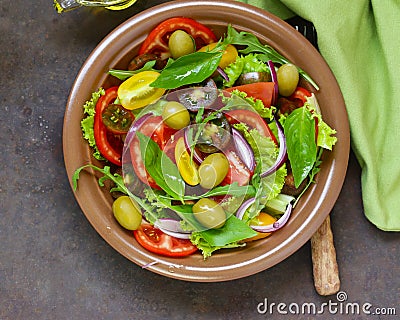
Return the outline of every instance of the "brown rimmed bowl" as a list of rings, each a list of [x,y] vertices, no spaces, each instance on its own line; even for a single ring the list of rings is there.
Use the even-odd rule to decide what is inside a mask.
[[[315,93],[320,105],[323,118],[331,127],[336,129],[338,141],[332,152],[324,152],[321,169],[316,178],[316,184],[309,188],[296,207],[289,221],[284,227],[267,238],[250,243],[244,248],[219,251],[205,261],[200,253],[184,258],[168,258],[153,254],[147,251],[136,242],[131,232],[124,230],[114,219],[111,208],[113,199],[107,189],[99,187],[96,174],[81,172],[78,188],[74,194],[83,212],[93,227],[108,244],[125,257],[140,266],[145,266],[147,270],[172,278],[198,282],[210,282],[225,281],[245,277],[272,267],[292,254],[307,242],[322,223],[333,207],[342,188],[347,168],[350,145],[348,120],[343,98],[335,78],[327,64],[318,52],[304,37],[285,22],[271,14],[255,7],[234,1],[172,1],[148,9],[130,18],[105,37],[90,55],[82,67],[73,85],[66,107],[63,132],[63,147],[66,170],[70,182],[76,169],[88,163],[101,165],[91,157],[92,151],[82,137],[80,122],[83,117],[83,105],[100,86],[106,88],[118,83],[107,73],[110,68],[123,69],[136,54],[140,45],[152,29],[163,20],[175,16],[185,16],[193,18],[208,26],[219,36],[223,35],[228,24],[240,31],[248,31],[254,34],[263,42],[272,46],[291,61],[305,70],[318,83],[320,90]]]

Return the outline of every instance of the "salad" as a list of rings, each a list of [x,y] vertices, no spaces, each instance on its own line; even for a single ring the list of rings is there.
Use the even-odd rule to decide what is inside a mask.
[[[228,24],[224,37],[218,39],[208,27],[190,18],[177,17],[165,20],[150,32],[137,53],[125,70],[109,70],[110,75],[119,79],[119,85],[108,88],[100,88],[83,107],[85,116],[81,123],[84,137],[93,149],[93,157],[102,162],[102,166],[87,164],[77,169],[73,177],[73,185],[76,190],[80,172],[89,167],[104,174],[98,181],[101,187],[107,179],[111,181],[110,191],[114,196],[113,215],[123,228],[133,231],[133,238],[146,249],[157,254],[173,257],[182,257],[200,251],[206,259],[219,249],[243,247],[249,242],[270,236],[285,225],[298,201],[312,183],[319,169],[323,150],[331,150],[336,142],[335,130],[323,121],[314,91],[319,90],[318,86],[306,72],[291,63],[270,46],[263,44],[251,33],[239,32]]]

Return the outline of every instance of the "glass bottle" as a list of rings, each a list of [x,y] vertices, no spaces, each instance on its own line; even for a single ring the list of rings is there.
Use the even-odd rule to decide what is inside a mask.
[[[95,7],[104,7],[110,10],[121,10],[127,8],[135,3],[138,0],[54,0],[54,6],[58,13],[69,11],[73,9],[78,8],[82,6]]]

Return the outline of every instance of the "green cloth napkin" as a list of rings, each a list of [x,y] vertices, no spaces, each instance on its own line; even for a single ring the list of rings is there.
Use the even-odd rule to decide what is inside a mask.
[[[243,2],[265,9],[283,19],[290,17],[294,13],[314,23],[318,34],[318,45],[321,53],[335,75],[344,97],[350,123],[352,148],[362,169],[361,181],[364,210],[366,217],[378,228],[387,231],[400,231],[400,43],[399,39],[400,27],[400,0],[355,0],[351,1],[337,0],[324,1],[318,0],[248,0]]]

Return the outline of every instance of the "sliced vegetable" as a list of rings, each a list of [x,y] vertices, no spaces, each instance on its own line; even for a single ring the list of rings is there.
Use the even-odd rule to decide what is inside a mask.
[[[104,95],[100,97],[96,104],[96,109],[94,119],[94,123],[93,128],[96,145],[102,155],[109,161],[116,165],[121,166],[122,164],[121,160],[122,154],[123,144],[122,140],[115,137],[109,132],[103,122],[102,117],[103,111],[107,108],[109,104],[113,103],[117,97],[118,87],[111,87],[105,91]]]
[[[205,85],[206,86],[198,87],[186,88],[179,90],[177,98],[178,98],[179,102],[183,104],[187,109],[191,111],[196,112],[201,108],[208,108],[212,106],[216,100],[218,95],[218,91],[217,87],[215,83],[212,79],[209,79]]]
[[[252,173],[249,168],[245,165],[237,154],[235,150],[228,150],[225,154],[228,160],[229,164],[229,171],[224,179],[221,183],[221,185],[229,185],[236,182],[240,186],[244,186],[248,185],[252,175]]]
[[[274,93],[274,83],[272,82],[256,82],[258,83],[254,83],[243,85],[233,87],[224,89],[225,91],[230,92],[237,90],[244,92],[249,96],[262,101],[265,107],[269,108],[271,105]]]
[[[179,171],[184,181],[188,184],[192,186],[198,185],[200,183],[200,179],[198,171],[198,166],[191,158],[187,150],[185,145],[184,138],[180,137],[177,142],[175,148],[175,161],[177,165]]]
[[[300,100],[303,106],[305,102],[306,102],[308,97],[311,97],[311,92],[304,88],[298,86],[294,91],[288,98],[289,100],[293,101]]]
[[[279,94],[279,82],[275,68],[274,63],[270,60],[269,59],[267,63],[268,65],[270,70],[272,82],[274,83],[274,89],[273,96],[271,100],[271,104],[274,105],[276,104]]]
[[[207,44],[217,41],[217,38],[211,29],[210,29],[201,23],[193,19],[185,17],[173,17],[175,18],[170,18],[162,22],[151,31],[143,43],[139,50],[139,54],[149,53],[153,53],[158,55],[165,59],[169,57],[170,53],[168,45],[168,41],[170,36],[174,31],[179,30],[185,31],[188,34],[193,38],[197,48],[200,48]]]
[[[118,93],[118,97],[120,102],[125,109],[131,110],[141,108],[147,106],[147,105],[156,101],[165,93],[165,89],[152,87],[149,85],[158,78],[160,74],[155,71],[143,71],[136,74],[126,80],[119,86]]]
[[[136,134],[139,140],[140,150],[144,165],[148,174],[152,177],[159,187],[160,187],[167,193],[175,199],[181,201],[183,204],[183,198],[185,191],[185,184],[179,173],[179,170],[169,157],[162,151],[156,142],[139,131]]]
[[[240,158],[250,171],[253,172],[256,164],[255,163],[254,154],[253,150],[249,144],[246,140],[240,133],[239,131],[234,128],[231,129],[232,133],[233,141],[234,142],[237,153]]]
[[[275,115],[274,120],[278,131],[279,145],[279,151],[278,155],[274,164],[260,175],[262,178],[267,176],[275,172],[286,162],[287,158],[287,150],[286,139],[284,133],[284,131],[276,116]]]
[[[203,115],[206,120],[209,115],[211,117],[210,120],[201,125],[194,126],[194,134],[198,139],[194,142],[197,148],[203,153],[208,154],[221,151],[225,149],[230,143],[231,138],[230,125],[228,121],[222,112],[208,112]]]
[[[276,231],[283,227],[287,222],[289,219],[292,212],[293,206],[289,203],[285,212],[277,221],[269,225],[250,225],[253,229],[259,232],[266,232],[268,233]]]
[[[247,73],[242,73],[237,80],[235,84],[238,85],[242,85],[254,83],[259,82],[271,82],[272,78],[271,79],[271,74],[266,72],[245,72]]]
[[[250,226],[256,226],[260,227],[273,225],[277,220],[276,218],[269,214],[264,212],[260,212],[260,214],[255,218],[251,221]],[[269,236],[273,232],[257,232],[259,233],[255,236],[244,240],[246,242],[258,240]]]
[[[256,129],[264,136],[272,139],[276,144],[277,142],[276,138],[267,124],[259,114],[255,112],[249,110],[241,109],[236,109],[238,110],[227,111],[225,114],[227,118],[231,125],[240,123],[244,123],[249,129]]]
[[[224,69],[229,65],[235,61],[238,56],[238,53],[236,48],[232,45],[227,45],[223,51],[222,57],[218,65],[219,68]],[[215,49],[219,43],[215,42],[208,45],[204,46],[197,51],[202,52],[206,52],[211,51]]]
[[[166,234],[179,239],[189,239],[190,237],[190,231],[184,231],[181,227],[181,221],[173,219],[167,218],[160,218],[162,219],[158,219],[154,224],[154,227],[159,229]]]
[[[138,131],[151,138],[162,148],[166,145],[175,131],[164,125],[161,116],[154,116],[151,114],[146,114],[135,121],[132,128],[128,133],[126,140],[129,145],[129,150],[133,168],[138,178],[144,183],[155,189],[160,189],[160,187],[148,173],[146,169],[141,155],[141,151],[139,141],[136,135],[137,131]]]
[[[118,104],[109,104],[103,111],[102,115],[102,119],[103,123],[107,128],[110,131],[115,134],[123,134],[127,133],[129,129],[135,118],[133,114],[128,110],[124,108]]]
[[[192,244],[190,240],[180,239],[171,236],[164,233],[160,230],[149,224],[142,224],[138,229],[134,231],[134,236],[138,243],[150,252],[165,256],[174,257],[181,257],[190,255],[194,253],[198,250],[196,246]]]

